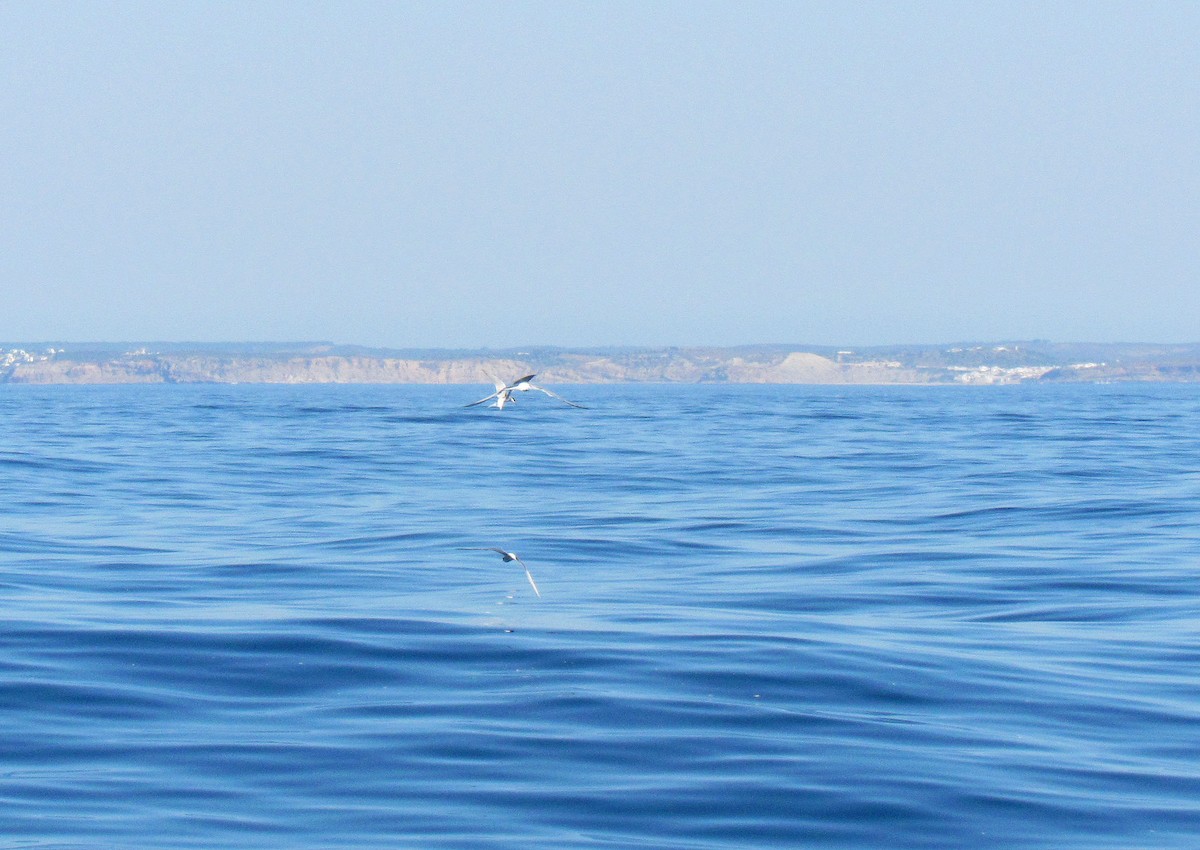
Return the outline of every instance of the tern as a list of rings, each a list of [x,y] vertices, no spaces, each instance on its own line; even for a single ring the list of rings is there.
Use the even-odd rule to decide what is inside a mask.
[[[515,392],[526,392],[530,390],[539,391],[568,405],[577,408],[586,409],[585,406],[574,403],[543,387],[535,385],[531,382],[537,373],[533,373],[519,378],[510,384],[503,384],[492,376],[496,389],[493,394],[465,406],[470,407],[482,404],[494,398],[498,409],[503,409],[504,403],[516,401],[511,395]]]
[[[492,407],[502,410],[507,403],[515,403],[516,400],[512,397],[513,388],[500,381],[493,376],[493,382],[496,389],[495,392],[484,398],[463,407],[473,407],[491,400],[496,399]]]
[[[522,566],[529,582],[534,590],[536,595],[540,598],[540,592],[528,568],[520,558],[515,553],[509,552],[497,547],[460,547],[460,550],[467,551],[490,551],[500,554],[503,562],[516,562]]]

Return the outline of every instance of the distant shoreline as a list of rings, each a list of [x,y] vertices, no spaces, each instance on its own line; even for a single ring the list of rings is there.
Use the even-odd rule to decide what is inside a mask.
[[[1200,344],[1055,343],[1023,341],[932,346],[885,346],[857,349],[794,345],[730,347],[579,349],[537,348],[503,351],[402,351],[320,343],[172,344],[68,344],[0,346],[0,383],[19,384],[245,383],[254,384],[491,384],[491,374],[506,379],[536,371],[545,382],[564,384],[638,383],[806,384],[815,385],[972,385],[1032,383],[1200,382]]]

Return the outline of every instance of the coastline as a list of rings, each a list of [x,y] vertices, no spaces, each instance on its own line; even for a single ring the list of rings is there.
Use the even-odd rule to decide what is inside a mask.
[[[502,377],[537,372],[545,382],[560,384],[649,383],[811,384],[818,385],[966,385],[1042,382],[1200,382],[1200,346],[1155,346],[1018,344],[936,347],[893,347],[853,351],[805,350],[795,347],[620,349],[581,351],[556,349],[504,352],[404,352],[362,350],[325,344],[237,346],[232,345],[177,349],[94,350],[0,348],[0,383],[25,384],[244,383],[281,384],[337,383],[354,384],[491,384],[493,374]],[[1080,359],[1097,353],[1111,355],[1101,360]]]

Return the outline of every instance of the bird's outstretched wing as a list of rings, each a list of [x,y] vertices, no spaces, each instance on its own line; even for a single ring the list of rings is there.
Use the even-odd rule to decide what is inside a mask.
[[[512,382],[509,386],[514,387],[519,385],[531,381],[535,377],[537,373],[533,373],[519,378]]]
[[[549,390],[539,386],[530,385],[530,388],[540,391],[570,406],[582,409],[587,409],[585,406],[572,402]]]
[[[461,551],[490,551],[495,552],[503,556],[509,554],[502,549],[497,547],[456,547]]]
[[[524,570],[528,580],[534,590],[537,597],[540,598],[540,593],[531,573],[528,568],[519,557],[515,559],[520,563]]]
[[[502,386],[501,388],[484,398],[463,406],[467,408],[474,406],[477,406],[497,397],[505,390]]]

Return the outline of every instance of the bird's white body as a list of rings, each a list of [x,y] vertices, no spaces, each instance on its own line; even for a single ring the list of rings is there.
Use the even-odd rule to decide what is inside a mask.
[[[503,383],[493,378],[494,385],[496,389],[494,396],[495,400],[492,406],[499,410],[503,410],[506,404],[511,402],[515,404],[515,399],[512,398],[512,389],[508,387]]]

